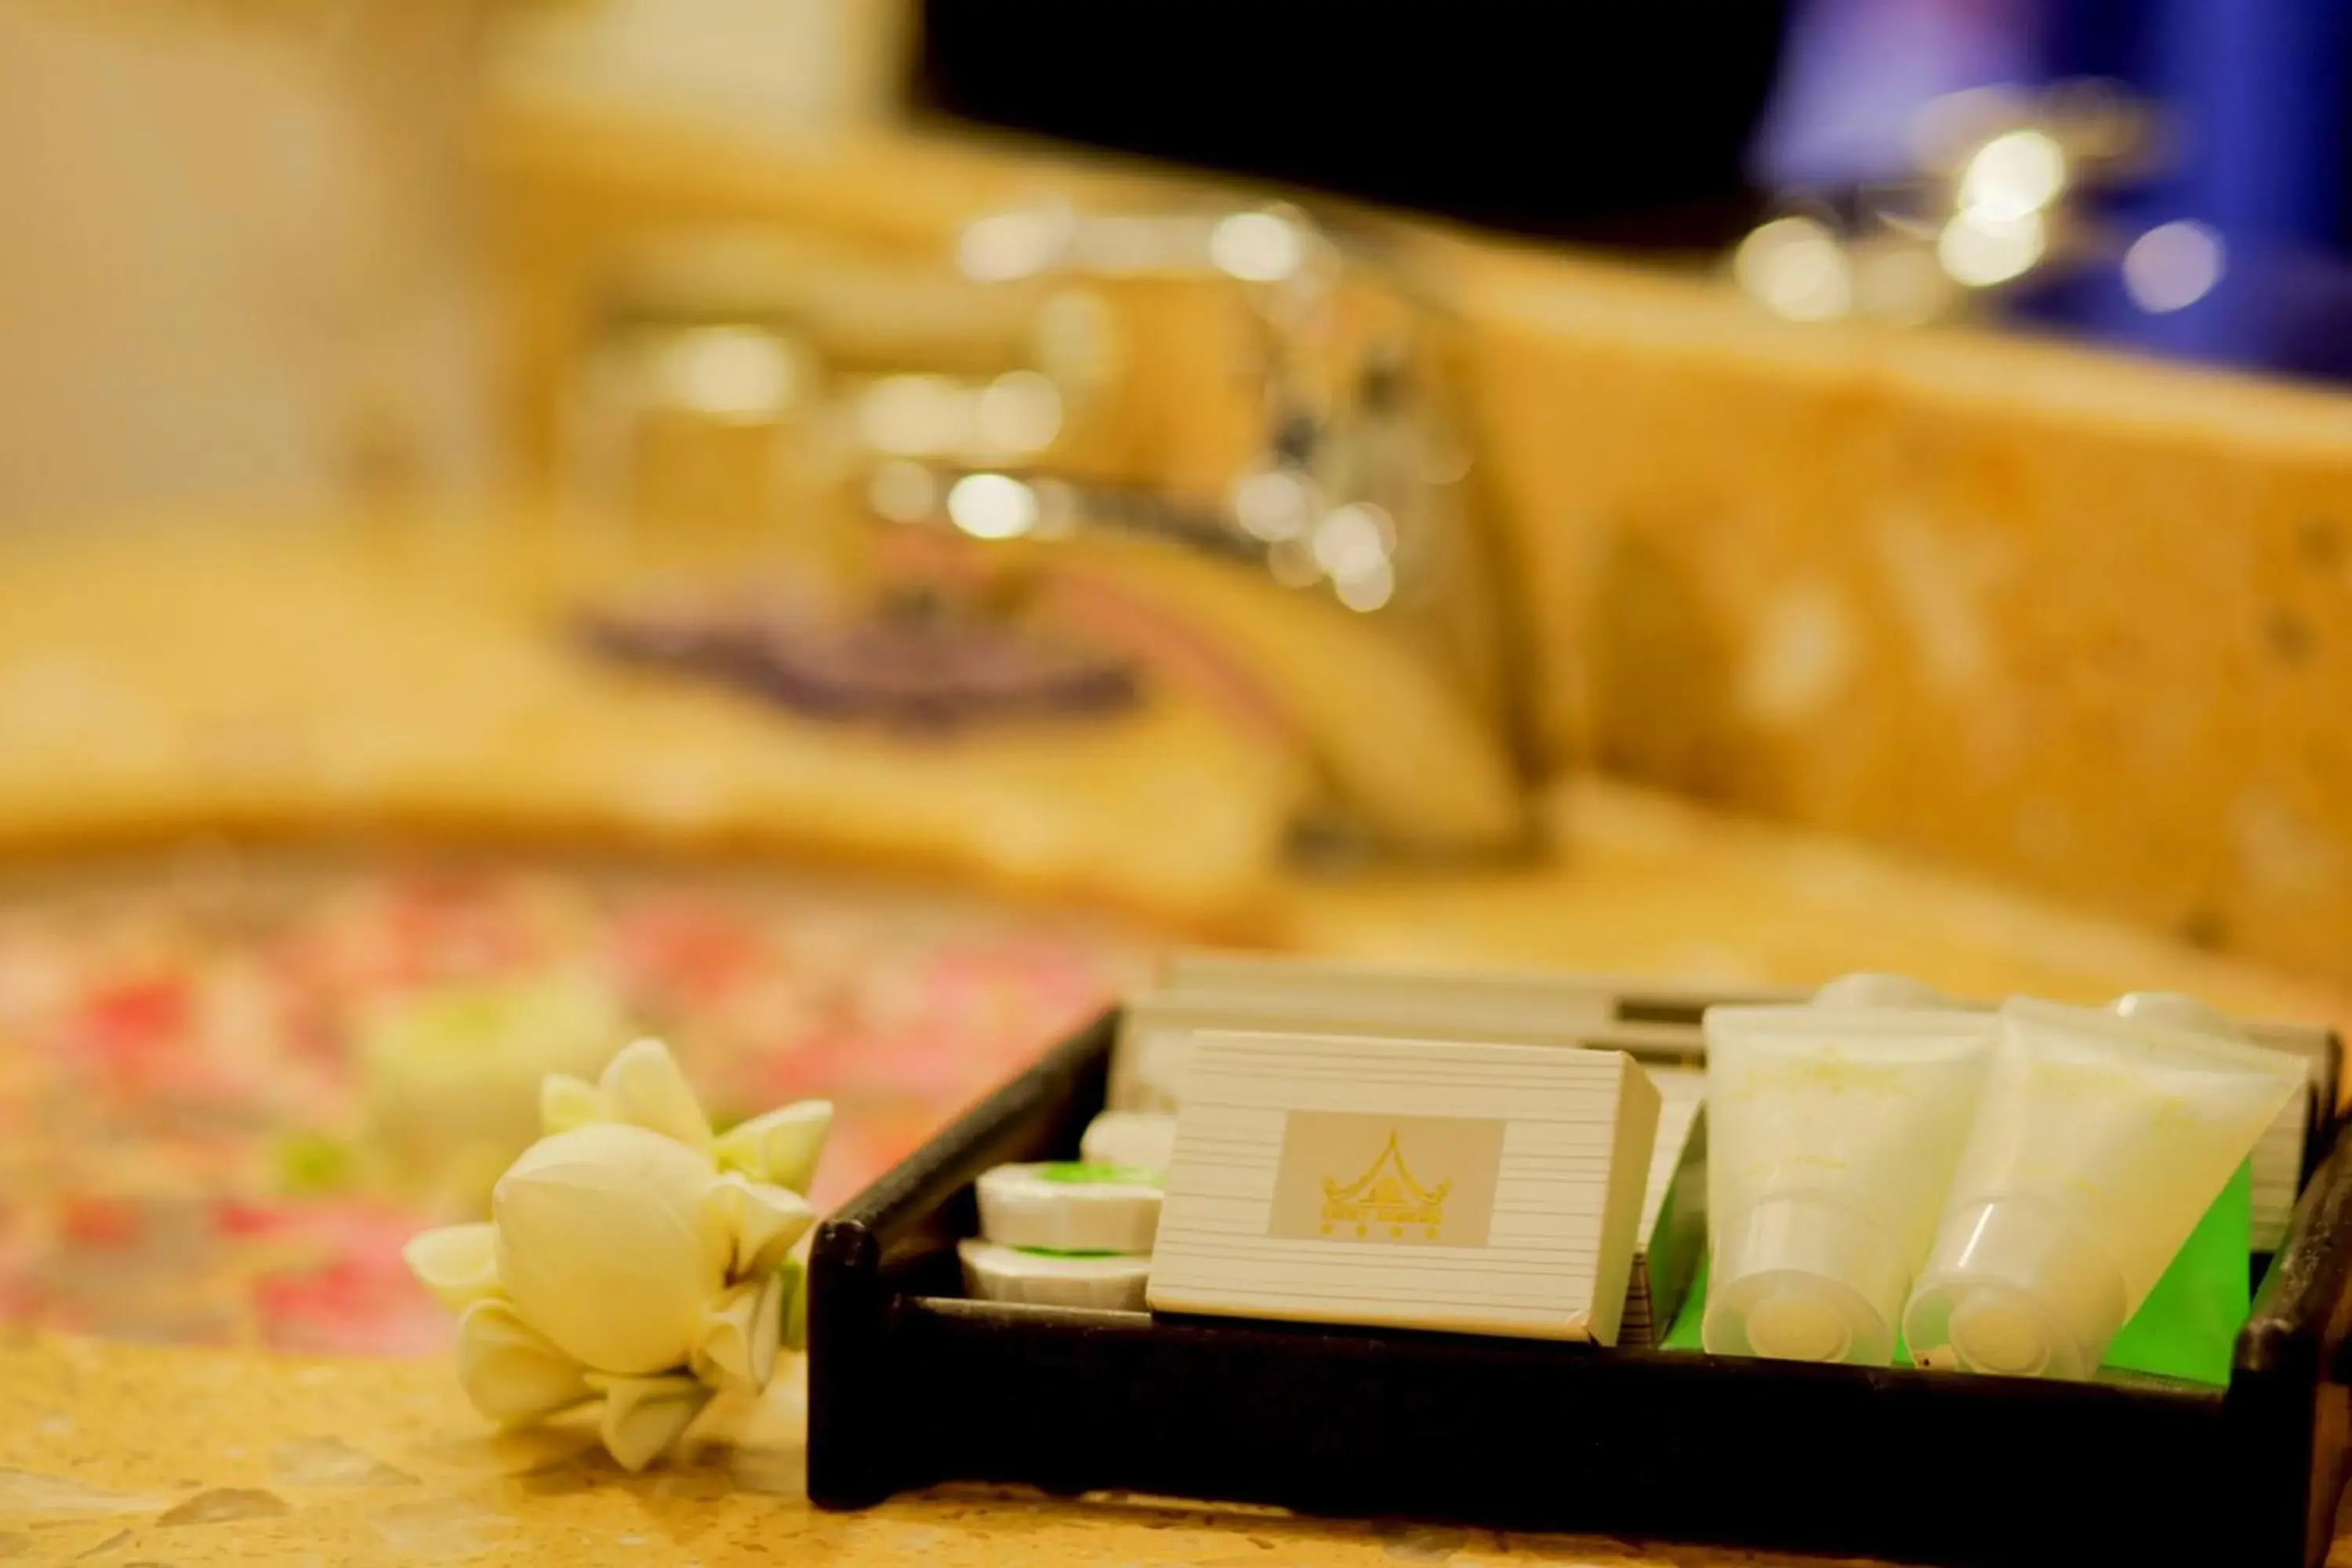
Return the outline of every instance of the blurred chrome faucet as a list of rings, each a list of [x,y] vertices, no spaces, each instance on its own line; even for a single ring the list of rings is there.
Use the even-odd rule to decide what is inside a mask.
[[[1517,744],[1509,604],[1499,585],[1495,544],[1468,500],[1473,476],[1460,398],[1447,374],[1448,321],[1370,242],[1274,204],[1089,214],[1059,205],[994,214],[964,227],[947,267],[877,262],[783,237],[684,240],[629,270],[573,406],[571,471],[577,489],[609,502],[643,489],[641,437],[682,416],[791,448],[803,490],[848,484],[888,554],[895,540],[1027,574],[1174,679],[1194,679],[1273,721],[1319,786],[1304,826],[1310,841],[1396,852],[1485,853],[1523,847],[1528,819]],[[1115,427],[1155,420],[1234,421],[1235,367],[1213,353],[1203,385],[1141,359],[1121,334],[1162,282],[1240,333],[1241,434],[1210,476],[1174,480],[1119,445]]]
[[[995,286],[1181,279],[1229,291],[1247,323],[1253,437],[1218,493],[1204,496],[1090,479],[1058,469],[1051,447],[1018,461],[944,463],[880,458],[870,475],[869,503],[882,518],[945,527],[976,540],[1128,540],[1216,563],[1223,580],[1190,574],[1183,603],[1239,653],[1274,705],[1288,712],[1329,786],[1320,826],[1343,840],[1391,851],[1506,849],[1524,843],[1507,602],[1498,584],[1495,547],[1469,500],[1472,466],[1459,399],[1444,363],[1445,315],[1365,237],[1347,235],[1284,203],[1142,214],[1084,214],[1063,205],[996,214],[968,226],[956,245],[957,266],[965,278]],[[1227,616],[1283,622],[1255,634]]]

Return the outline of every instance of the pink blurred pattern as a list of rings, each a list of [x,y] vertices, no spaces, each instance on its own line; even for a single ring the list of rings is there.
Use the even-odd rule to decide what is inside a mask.
[[[446,1343],[447,1322],[400,1265],[401,1243],[445,1217],[351,1175],[304,1179],[290,1150],[343,1147],[358,1123],[350,1047],[358,1020],[382,1001],[447,986],[583,973],[613,989],[636,1021],[668,1038],[716,1115],[727,1121],[813,1094],[837,1101],[836,1128],[813,1197],[833,1206],[916,1146],[942,1122],[1140,976],[1146,949],[1097,922],[904,889],[488,862],[425,865],[363,860],[279,869],[245,862],[0,898],[0,1321],[112,1335],[346,1353],[424,1353]]]

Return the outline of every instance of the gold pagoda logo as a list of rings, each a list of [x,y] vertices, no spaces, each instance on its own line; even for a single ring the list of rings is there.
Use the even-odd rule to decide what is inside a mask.
[[[1450,1180],[1425,1188],[1412,1173],[1400,1149],[1398,1132],[1392,1128],[1381,1151],[1369,1169],[1349,1184],[1327,1175],[1321,1184],[1325,1200],[1320,1212],[1320,1234],[1360,1238],[1405,1239],[1409,1230],[1423,1232],[1417,1239],[1436,1240],[1444,1222],[1445,1201],[1454,1185]]]

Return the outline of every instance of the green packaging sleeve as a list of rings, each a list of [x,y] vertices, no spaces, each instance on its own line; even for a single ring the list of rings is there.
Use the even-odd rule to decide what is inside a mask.
[[[2112,1342],[2103,1366],[2219,1385],[2229,1382],[2235,1337],[2251,1313],[2251,1164],[2242,1166],[2210,1207],[2140,1308]],[[1699,1352],[1706,1289],[1706,1261],[1703,1258],[1663,1349]],[[1912,1364],[1898,1337],[1894,1360],[1898,1366]]]

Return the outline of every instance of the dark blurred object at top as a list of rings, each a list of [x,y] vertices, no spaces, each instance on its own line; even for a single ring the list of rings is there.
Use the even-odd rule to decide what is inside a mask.
[[[847,609],[818,604],[803,594],[772,594],[605,609],[588,616],[581,627],[586,646],[608,658],[642,668],[697,674],[811,717],[869,722],[904,732],[946,735],[991,722],[1083,718],[1132,708],[1139,698],[1134,673],[1123,661],[1045,626],[1024,621],[1009,606],[952,601],[935,592],[902,590]]]
[[[1786,6],[1780,0],[1605,6],[1245,5],[1231,0],[1137,0],[1112,5],[1030,0],[924,0],[914,96],[923,110],[1523,232],[1644,245],[1719,246],[1753,218],[1742,155],[1772,79]]]

